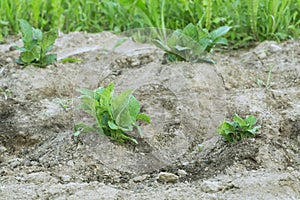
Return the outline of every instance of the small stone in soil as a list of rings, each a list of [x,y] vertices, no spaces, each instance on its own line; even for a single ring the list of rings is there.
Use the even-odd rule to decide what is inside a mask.
[[[201,184],[201,188],[203,192],[210,193],[214,193],[219,191],[223,189],[224,188],[223,186],[218,184],[217,182],[205,181]]]
[[[145,180],[151,176],[147,174],[144,175],[135,177],[132,179],[134,183],[135,182],[141,182]]]
[[[184,177],[188,174],[187,173],[185,170],[179,169],[178,172],[179,177]]]
[[[160,172],[158,176],[158,180],[164,182],[176,182],[179,178],[180,177],[172,173],[164,172]]]

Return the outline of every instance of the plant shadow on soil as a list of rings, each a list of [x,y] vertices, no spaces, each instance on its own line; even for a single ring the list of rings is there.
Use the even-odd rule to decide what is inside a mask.
[[[55,49],[61,59],[70,56],[80,58],[84,62],[63,64],[59,62],[54,66],[48,66],[45,70],[29,66],[22,70],[11,61],[18,56],[18,52],[9,50],[10,43],[0,47],[1,74],[0,87],[9,89],[13,92],[7,96],[0,95],[0,172],[3,181],[12,185],[18,185],[12,180],[22,174],[30,174],[34,172],[49,172],[53,186],[57,183],[90,183],[95,181],[122,187],[122,184],[129,184],[129,189],[134,187],[132,181],[135,177],[147,175],[142,181],[150,185],[155,183],[160,172],[171,172],[179,176],[178,182],[191,183],[225,174],[230,176],[247,171],[254,171],[262,169],[277,173],[291,168],[295,171],[299,170],[300,124],[300,83],[299,78],[300,60],[287,60],[286,56],[291,50],[298,56],[300,42],[279,44],[266,42],[247,52],[216,55],[218,65],[202,64],[192,64],[183,62],[163,64],[163,53],[152,45],[139,44],[129,40],[111,52],[118,36],[108,33],[94,34],[73,33],[63,36],[57,41]],[[137,137],[139,144],[118,143],[95,133],[81,135],[76,138],[72,136],[74,123],[81,121],[92,122],[88,116],[75,108],[78,103],[76,88],[94,88],[107,85],[111,80],[115,83],[117,92],[133,88],[133,93],[141,103],[143,112],[151,116],[152,124],[141,124],[144,138]],[[243,115],[253,114],[257,116],[262,129],[255,139],[246,139],[237,143],[226,143],[216,133],[216,128],[221,121],[232,116],[236,112]],[[271,64],[275,65],[269,90],[256,84],[256,78],[264,79],[268,73],[267,67]],[[64,109],[56,100],[56,97],[69,102],[68,109]],[[203,145],[203,151],[197,151],[197,144]],[[177,170],[184,170],[187,175],[181,176]],[[26,183],[26,177],[19,181]]]

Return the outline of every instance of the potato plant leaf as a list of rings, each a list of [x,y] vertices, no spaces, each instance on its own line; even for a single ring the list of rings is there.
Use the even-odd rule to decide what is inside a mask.
[[[22,34],[22,39],[24,44],[24,48],[26,49],[30,49],[31,47],[31,46],[33,39],[32,26],[25,20],[22,19],[18,21],[20,21],[20,26]]]

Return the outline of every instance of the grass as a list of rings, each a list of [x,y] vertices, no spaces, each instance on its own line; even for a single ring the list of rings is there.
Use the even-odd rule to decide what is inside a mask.
[[[0,24],[1,32],[0,41],[9,34],[18,34],[20,30],[18,19],[25,19],[35,27],[45,31],[52,29],[58,29],[64,32],[78,31],[97,32],[108,30],[115,32],[120,32],[136,28],[154,27],[173,30],[182,29],[190,23],[195,24],[199,23],[205,29],[212,31],[222,26],[228,26],[232,27],[231,31],[227,38],[230,42],[232,47],[240,47],[245,45],[250,41],[254,41],[275,40],[279,41],[291,38],[297,38],[300,34],[300,0],[248,0],[246,4],[243,0],[207,0],[193,1],[181,0],[177,1],[173,0],[155,1],[137,0],[69,0],[0,0]]]

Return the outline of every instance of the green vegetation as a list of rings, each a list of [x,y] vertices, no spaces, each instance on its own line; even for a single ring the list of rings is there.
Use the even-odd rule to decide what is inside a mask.
[[[0,96],[2,96],[3,95],[5,100],[7,100],[9,95],[12,94],[12,91],[6,88],[4,88],[0,87]]]
[[[51,31],[44,33],[43,34],[41,30],[33,28],[27,21],[21,19],[20,22],[21,29],[22,35],[22,39],[24,46],[20,48],[21,47],[15,47],[22,52],[19,59],[17,61],[18,64],[27,65],[32,64],[39,67],[44,67],[52,63],[57,60],[57,55],[55,54],[46,54],[51,50],[52,50],[54,43],[57,37],[57,31]]]
[[[276,40],[278,41],[286,39],[299,37],[300,33],[300,0],[250,0],[246,1],[238,0],[201,0],[197,1],[173,0],[154,1],[138,0],[66,0],[0,0],[0,24],[1,34],[0,38],[9,34],[16,34],[20,31],[20,27],[18,23],[18,19],[24,19],[34,26],[44,31],[48,31],[57,28],[63,32],[78,31],[99,32],[105,30],[109,30],[115,32],[121,32],[137,28],[156,27],[162,29],[167,29],[172,30],[183,29],[189,24],[198,24],[209,32],[211,32],[223,26],[231,27],[231,32],[226,36],[232,47],[241,47],[251,41]]]
[[[241,140],[244,138],[250,138],[255,136],[257,129],[258,131],[261,127],[262,126],[258,126],[252,127],[256,124],[257,120],[254,116],[250,115],[243,119],[236,114],[233,118],[233,122],[223,121],[219,126],[217,130],[218,134],[222,135],[225,139],[226,141],[231,142],[236,142]]]
[[[95,117],[97,123],[91,127],[81,122],[75,125],[75,136],[77,136],[81,133],[93,131],[97,131],[98,133],[103,134],[120,142],[127,140],[131,141],[137,144],[138,142],[133,138],[125,134],[125,132],[132,131],[135,126],[142,137],[142,132],[138,124],[137,125],[137,120],[141,120],[150,123],[150,118],[146,114],[140,113],[140,105],[137,99],[132,95],[132,91],[128,90],[123,92],[119,95],[114,95],[114,84],[112,83],[105,88],[101,87],[93,91],[86,89],[77,89],[81,94],[80,99],[82,103],[78,108],[83,110],[94,117]]]
[[[257,84],[258,86],[268,88],[266,89],[270,88],[271,84],[271,76],[274,66],[275,65],[270,65],[269,68],[268,75],[266,79],[266,81],[264,81],[260,79],[257,77]]]
[[[227,39],[223,37],[230,29],[230,27],[226,26],[219,27],[219,28],[211,32],[206,29],[201,28],[199,25],[194,25],[190,23],[183,30],[179,30],[172,32],[170,36],[167,37],[165,42],[158,39],[154,40],[155,44],[163,50],[167,52],[167,58],[172,61],[177,60],[182,60],[195,62],[199,61],[203,61],[214,62],[214,61],[208,58],[204,58],[203,56],[207,52],[212,52],[214,46],[219,45],[228,45]]]
[[[77,58],[68,57],[63,59],[60,61],[63,63],[73,63],[82,62],[82,60]]]

